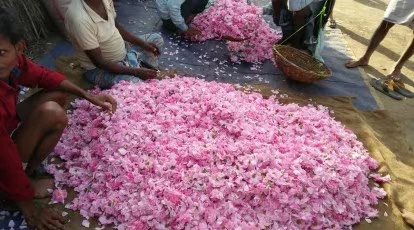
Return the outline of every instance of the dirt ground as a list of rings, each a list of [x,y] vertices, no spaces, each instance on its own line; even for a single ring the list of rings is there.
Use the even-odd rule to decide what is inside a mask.
[[[373,33],[381,21],[389,0],[337,0],[334,12],[334,17],[339,25],[338,27],[342,32],[352,52],[356,57],[360,57],[364,53]],[[413,31],[407,27],[399,25],[395,25],[377,49],[373,55],[368,66],[362,68],[368,76],[366,77],[384,78],[392,68],[409,43],[413,38]],[[406,135],[407,140],[413,149],[414,145],[414,99],[407,99],[402,101],[398,101],[376,91],[377,98],[385,110],[389,111],[392,116],[401,124]],[[414,55],[405,65],[402,71],[405,76],[404,81],[409,89],[414,90]]]
[[[367,46],[374,31],[382,19],[385,10],[389,0],[337,0],[334,16],[338,24],[338,27],[343,33],[351,53],[358,57],[363,54]],[[408,43],[413,39],[413,31],[403,26],[395,26],[379,47],[372,57],[370,65],[361,69],[366,73],[367,81],[369,77],[383,78],[388,73],[403,51]],[[380,93],[373,91],[383,109],[388,111],[399,123],[402,127],[406,135],[407,142],[411,144],[411,151],[414,146],[414,99],[408,99],[401,101],[394,100]],[[403,72],[406,77],[405,82],[409,84],[408,88],[414,91],[414,56],[406,64]],[[78,215],[70,213],[69,217],[74,220],[71,224],[68,224],[67,229],[83,229],[80,225],[82,218]],[[34,50],[29,55],[36,59],[40,55]],[[253,2],[260,2],[262,6],[267,0],[253,0]],[[43,47],[48,48],[50,41],[43,43]]]

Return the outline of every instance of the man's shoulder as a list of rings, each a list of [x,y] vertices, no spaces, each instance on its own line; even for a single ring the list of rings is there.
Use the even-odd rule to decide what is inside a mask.
[[[24,75],[27,72],[31,73],[30,72],[38,70],[40,68],[45,68],[31,60],[23,54],[18,56],[18,65],[19,67],[16,73],[14,73],[18,76]]]
[[[83,6],[82,0],[78,0],[76,1],[72,1],[68,7],[68,8],[65,15],[65,23],[72,23],[87,22],[91,19],[85,16],[89,16],[88,15],[85,10]]]

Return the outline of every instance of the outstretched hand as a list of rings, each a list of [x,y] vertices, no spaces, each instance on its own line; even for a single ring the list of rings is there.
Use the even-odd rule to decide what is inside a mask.
[[[60,215],[59,214],[59,213],[52,209],[48,208],[43,208],[35,215],[30,216],[32,217],[27,217],[25,216],[29,227],[31,227],[35,229],[44,230],[57,230],[64,229],[65,218]]]
[[[109,112],[113,113],[115,112],[117,107],[117,103],[115,99],[111,96],[106,94],[101,94],[97,95],[92,95],[89,99],[89,101],[93,104],[98,106]]]
[[[184,36],[188,39],[193,39],[198,36],[201,35],[201,31],[198,29],[194,27],[189,27],[187,31],[184,32]]]
[[[177,70],[173,69],[169,70],[161,70],[158,74],[156,79],[161,80],[170,78],[174,78],[176,74],[178,74]]]

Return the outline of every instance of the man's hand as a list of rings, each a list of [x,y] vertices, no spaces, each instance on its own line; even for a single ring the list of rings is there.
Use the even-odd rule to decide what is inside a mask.
[[[158,47],[157,48],[156,44],[150,42],[146,42],[145,44],[144,42],[144,46],[143,48],[144,50],[149,52],[155,55],[155,56],[159,56],[160,55],[160,51]]]
[[[153,79],[157,78],[158,72],[157,70],[142,68],[137,68],[136,71],[135,75],[140,77],[141,78],[145,80]]]
[[[178,75],[177,70],[173,69],[171,70],[162,70],[158,73],[157,78],[159,80],[170,78],[176,77],[175,76],[177,73]]]
[[[35,220],[34,227],[36,229],[52,229],[50,230],[59,229],[64,229],[65,218],[58,214],[55,210],[47,208],[45,208],[40,210],[37,214],[34,219]]]
[[[91,103],[100,107],[112,113],[114,113],[115,112],[117,107],[117,103],[115,99],[111,96],[106,94],[101,94],[99,95],[92,95],[87,98]]]
[[[201,31],[198,29],[194,27],[189,27],[187,31],[184,32],[184,35],[185,37],[190,39],[198,36],[201,34]]]
[[[247,38],[236,38],[226,35],[227,36],[223,36],[222,39],[227,41],[236,42],[241,42],[247,40]]]
[[[42,208],[44,209],[36,210],[32,210],[36,212],[25,212],[23,209],[23,214],[27,222],[28,226],[34,229],[45,230],[59,230],[64,229],[65,219],[63,216],[59,215],[59,213],[52,209],[48,208]]]

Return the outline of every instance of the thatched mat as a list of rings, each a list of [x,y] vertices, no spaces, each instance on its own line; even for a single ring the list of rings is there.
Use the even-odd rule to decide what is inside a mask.
[[[370,153],[379,163],[379,172],[385,174],[391,174],[392,182],[384,185],[388,195],[387,199],[380,201],[378,206],[380,217],[372,220],[374,221],[369,225],[365,220],[361,220],[361,224],[356,225],[354,229],[391,229],[396,229],[401,230],[410,228],[406,225],[401,216],[402,210],[406,209],[410,211],[414,211],[414,182],[414,152],[410,148],[402,131],[400,126],[388,115],[386,111],[366,112],[360,111],[354,108],[352,104],[352,99],[347,97],[332,97],[301,95],[286,92],[290,97],[286,99],[280,99],[285,103],[297,103],[303,105],[311,103],[324,105],[334,111],[335,119],[341,122],[355,133]],[[80,75],[81,71],[68,68],[68,60],[74,60],[67,57],[57,62],[57,69],[66,74],[71,79],[78,83],[82,81]],[[66,229],[82,229],[81,225],[82,217],[77,213],[70,211],[68,217],[70,221],[67,225]],[[260,89],[263,97],[270,97],[272,88],[263,85],[254,85],[255,88]],[[91,228],[96,226],[96,220],[91,220]],[[76,195],[72,190],[69,196],[70,200]],[[63,205],[56,205],[57,209],[64,211]],[[388,216],[383,216],[386,211]]]

